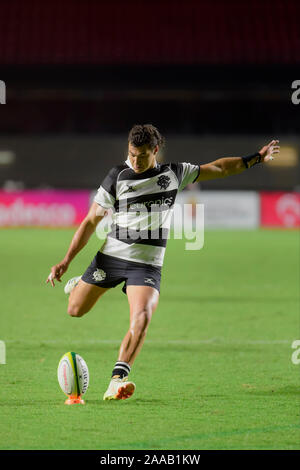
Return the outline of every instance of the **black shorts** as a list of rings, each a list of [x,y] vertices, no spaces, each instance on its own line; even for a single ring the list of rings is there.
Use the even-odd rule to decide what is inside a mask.
[[[145,286],[149,286],[154,288],[160,292],[161,268],[150,265],[123,260],[112,256],[106,255],[98,251],[87,270],[83,274],[82,279],[84,282],[106,288],[116,287],[120,283],[126,281],[122,289],[125,294],[127,285]]]

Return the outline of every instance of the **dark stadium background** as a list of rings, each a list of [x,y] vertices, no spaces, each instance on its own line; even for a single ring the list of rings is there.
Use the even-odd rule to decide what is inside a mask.
[[[300,116],[300,63],[300,0],[109,0],[0,0],[0,104],[0,134],[0,278],[1,294],[0,333],[0,450],[33,450],[94,449],[97,465],[102,451],[151,450],[178,449],[178,453],[196,449],[299,450],[299,336]],[[162,273],[160,304],[150,324],[144,346],[129,375],[138,387],[133,397],[123,403],[102,401],[122,337],[128,327],[128,303],[120,285],[103,296],[89,314],[78,320],[67,315],[67,299],[63,288],[68,279],[82,274],[97,252],[103,233],[92,236],[54,289],[46,283],[51,267],[63,258],[78,225],[85,216],[94,193],[111,167],[126,160],[128,131],[136,123],[153,123],[166,138],[167,144],[160,156],[161,160],[205,163],[224,156],[252,155],[272,139],[280,139],[281,153],[274,160],[227,178],[190,185],[177,197],[178,207],[189,202],[186,227],[196,227],[197,203],[204,204],[204,249],[188,249],[192,237],[170,237]],[[57,379],[57,364],[66,351],[77,351],[88,364],[91,379],[84,406],[66,407]],[[195,239],[203,240],[203,230],[197,231]],[[180,229],[181,217],[173,217]],[[33,455],[16,453],[23,459]]]
[[[14,153],[12,158],[2,158],[0,168],[0,186],[7,189],[56,188],[96,189],[111,166],[123,161],[126,151],[127,134],[133,124],[151,122],[168,138],[163,159],[204,163],[219,157],[251,154],[271,138],[279,138],[282,146],[281,164],[252,169],[235,178],[202,183],[201,189],[238,189],[299,191],[299,153],[300,107],[291,103],[292,82],[299,77],[300,47],[299,2],[282,0],[241,2],[236,0],[188,1],[183,2],[166,0],[147,2],[134,1],[29,0],[25,2],[3,0],[0,6],[0,79],[7,83],[6,105],[0,107],[0,150]]]

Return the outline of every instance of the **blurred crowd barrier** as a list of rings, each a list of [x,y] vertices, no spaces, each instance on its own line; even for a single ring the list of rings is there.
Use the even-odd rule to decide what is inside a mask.
[[[33,135],[0,135],[0,188],[9,190],[18,189],[97,189],[112,166],[121,164],[127,159],[127,134],[84,136],[74,134],[68,135],[37,136]],[[166,147],[160,151],[158,157],[161,162],[188,162],[198,164],[204,164],[222,157],[230,157],[248,155],[254,153],[274,138],[280,138],[281,152],[271,163],[257,166],[236,176],[201,182],[201,190],[236,190],[273,191],[298,191],[300,178],[300,140],[298,135],[285,136],[271,134],[263,135],[214,135],[188,135],[166,134]]]
[[[193,224],[197,212],[196,209],[198,204],[204,205],[204,220],[205,228],[212,229],[255,229],[259,227],[273,227],[294,228],[300,226],[300,192],[267,192],[245,191],[205,191],[186,190],[178,195],[176,202],[183,209],[186,205],[188,218],[183,221]],[[49,191],[29,190],[13,192],[0,191],[0,227],[26,227],[30,226],[47,227],[70,227],[78,225],[86,215],[95,192],[84,190],[53,190]],[[173,228],[182,228],[178,225],[183,223],[181,218],[173,218]]]

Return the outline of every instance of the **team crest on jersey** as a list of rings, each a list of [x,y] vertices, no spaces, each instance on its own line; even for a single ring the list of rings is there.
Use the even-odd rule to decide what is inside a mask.
[[[158,177],[157,183],[160,187],[162,189],[167,189],[171,182],[171,178],[165,175],[162,175]]]
[[[93,272],[93,279],[98,282],[103,281],[106,277],[106,273],[102,269],[98,269]]]

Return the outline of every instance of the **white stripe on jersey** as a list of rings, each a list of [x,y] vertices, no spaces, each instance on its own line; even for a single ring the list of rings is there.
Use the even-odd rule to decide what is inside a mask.
[[[115,198],[107,191],[101,186],[100,186],[93,200],[103,207],[105,209],[109,209],[113,207],[115,203]]]
[[[160,267],[163,265],[163,260],[165,252],[165,247],[156,247],[156,246],[134,243],[130,245],[119,240],[112,238],[108,236],[102,247],[100,251],[104,254],[120,258],[124,260],[136,262],[138,263],[149,264]]]

